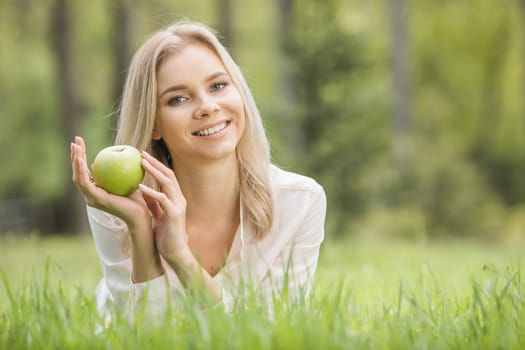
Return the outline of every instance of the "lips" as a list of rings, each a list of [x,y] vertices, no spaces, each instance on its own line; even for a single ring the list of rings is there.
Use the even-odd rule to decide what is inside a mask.
[[[213,126],[204,128],[192,133],[195,136],[210,136],[219,132],[225,129],[230,123],[230,121],[225,121],[220,123]]]

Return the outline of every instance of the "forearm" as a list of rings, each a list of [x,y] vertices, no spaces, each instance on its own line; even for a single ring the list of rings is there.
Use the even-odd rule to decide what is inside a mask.
[[[131,248],[132,252],[131,256],[132,264],[132,280],[136,283],[144,282],[160,276],[164,273],[160,257],[155,246],[152,229],[149,227],[135,227],[130,228],[131,244]]]

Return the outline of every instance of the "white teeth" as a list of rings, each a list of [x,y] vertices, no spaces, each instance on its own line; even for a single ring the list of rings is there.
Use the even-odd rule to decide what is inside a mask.
[[[214,127],[203,130],[198,131],[197,134],[199,136],[205,136],[212,135],[222,130],[226,127],[226,123],[223,123]]]

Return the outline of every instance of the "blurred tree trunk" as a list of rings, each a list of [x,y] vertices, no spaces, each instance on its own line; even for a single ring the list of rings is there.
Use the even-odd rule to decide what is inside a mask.
[[[221,41],[225,47],[227,47],[231,55],[233,55],[234,45],[234,40],[233,17],[234,17],[232,4],[231,0],[217,0],[217,5],[218,25],[218,29],[221,37]]]
[[[277,0],[278,10],[278,26],[279,32],[277,36],[281,38],[281,45],[286,46],[290,40],[292,40],[294,24],[293,0]],[[289,68],[287,68],[285,64],[281,65],[280,84],[284,93],[285,98],[293,103],[296,99],[296,91],[295,80]]]
[[[290,60],[287,54],[288,49],[294,40],[294,28],[295,24],[294,5],[294,0],[277,0],[277,6],[278,30],[277,37],[279,38],[280,54],[278,68],[278,89],[281,93],[281,105],[282,115],[279,120],[281,124],[281,130],[285,130],[286,134],[283,138],[287,142],[285,149],[289,150],[289,157],[294,158],[301,153],[304,147],[303,137],[299,131],[298,125],[296,108],[298,99],[297,94],[297,79],[292,70],[293,64]]]
[[[120,99],[125,82],[127,67],[128,67],[131,53],[133,6],[136,0],[116,0],[111,2],[110,3],[110,10],[113,14],[112,18],[114,18],[113,25],[112,40],[114,77],[112,98],[116,106],[120,103]],[[113,120],[113,130],[116,130],[116,123],[117,119],[116,116]]]
[[[408,16],[406,3],[405,0],[391,0],[389,9],[391,40],[391,60],[393,109],[392,119],[394,138],[394,158],[399,171],[411,166],[412,148],[410,139],[412,128],[411,114],[410,79],[410,68]]]
[[[80,131],[81,117],[77,99],[77,92],[73,77],[74,75],[72,63],[72,40],[71,36],[72,30],[70,10],[70,2],[66,0],[56,0],[51,9],[52,13],[50,17],[52,30],[51,37],[55,55],[57,80],[57,93],[59,101],[59,108],[64,144],[64,154],[68,155],[69,144]],[[54,220],[51,224],[59,232],[78,232],[85,228],[85,207],[78,192],[70,180],[62,197],[57,199],[52,208],[49,219]],[[66,158],[64,172],[71,173],[68,157]]]

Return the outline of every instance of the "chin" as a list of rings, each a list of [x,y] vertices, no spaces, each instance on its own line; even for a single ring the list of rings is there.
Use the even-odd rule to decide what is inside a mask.
[[[209,150],[211,151],[204,153],[204,157],[209,160],[214,160],[227,159],[232,157],[236,157],[236,144],[235,147],[230,147],[213,150]]]

